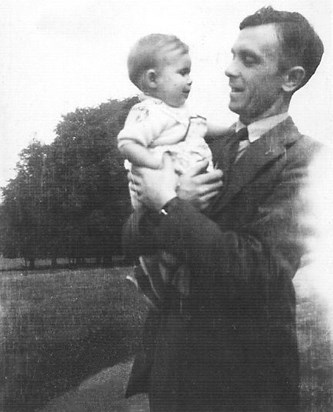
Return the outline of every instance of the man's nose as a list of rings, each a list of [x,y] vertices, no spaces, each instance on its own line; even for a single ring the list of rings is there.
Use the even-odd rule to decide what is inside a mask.
[[[190,87],[192,84],[192,79],[189,75],[187,79],[187,83]]]
[[[225,70],[225,75],[228,77],[235,77],[239,75],[239,69],[237,64],[235,60],[233,59],[229,64]]]

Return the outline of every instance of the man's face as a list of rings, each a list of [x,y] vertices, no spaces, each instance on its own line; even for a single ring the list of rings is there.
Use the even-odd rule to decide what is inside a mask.
[[[225,73],[229,78],[229,84],[231,88],[230,96],[229,109],[240,115],[240,120],[247,124],[259,119],[275,114],[279,114],[282,98],[282,89],[281,87],[283,79],[278,68],[280,46],[274,24],[261,25],[263,26],[248,27],[241,30],[237,39],[232,49],[233,58]]]

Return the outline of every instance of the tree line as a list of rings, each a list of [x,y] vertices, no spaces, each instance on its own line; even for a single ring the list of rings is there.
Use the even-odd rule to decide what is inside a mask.
[[[123,125],[130,108],[138,101],[137,96],[123,100],[111,100],[94,108],[81,108],[64,116],[56,127],[56,136],[52,144],[43,144],[35,139],[21,152],[16,168],[16,175],[2,190],[3,200],[0,206],[0,245],[2,256],[9,258],[23,257],[32,269],[37,258],[49,258],[54,266],[59,258],[67,258],[74,263],[87,258],[95,258],[97,263],[110,264],[113,256],[121,254],[121,228],[130,211],[130,204],[126,173],[123,166],[123,159],[117,147],[117,136]]]

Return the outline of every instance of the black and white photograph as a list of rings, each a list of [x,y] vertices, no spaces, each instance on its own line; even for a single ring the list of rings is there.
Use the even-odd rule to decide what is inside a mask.
[[[0,412],[329,412],[333,410],[333,77],[333,3],[329,0],[141,0],[0,0],[0,228]]]

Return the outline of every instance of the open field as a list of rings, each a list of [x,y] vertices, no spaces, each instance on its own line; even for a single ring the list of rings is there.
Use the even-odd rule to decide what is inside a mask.
[[[146,309],[145,305],[136,292],[124,279],[131,269],[124,267],[111,269],[49,270],[22,273],[14,271],[0,273],[0,339],[1,345],[0,368],[0,407],[2,412],[27,412],[39,409],[50,400],[79,386],[84,388],[83,383],[97,375],[106,391],[110,386],[109,380],[112,373],[110,367],[129,360],[138,346],[140,339],[140,332]],[[302,366],[302,395],[303,403],[302,412],[328,412],[333,410],[332,381],[333,377],[332,358],[332,338],[330,334],[329,319],[326,305],[301,276],[295,281],[298,294],[298,328]],[[105,392],[105,410],[102,405],[100,411],[112,411],[106,397],[111,395]],[[99,400],[103,405],[103,394]],[[119,368],[123,371],[128,371],[123,367]],[[126,381],[126,377],[122,377],[122,382]]]
[[[32,411],[50,399],[77,385],[83,380],[103,369],[130,358],[135,351],[139,342],[141,326],[144,318],[145,306],[134,289],[124,280],[129,269],[107,269],[63,270],[43,272],[27,272],[26,276],[19,272],[9,272],[0,274],[1,328],[0,332],[1,346],[0,371],[2,411]]]

